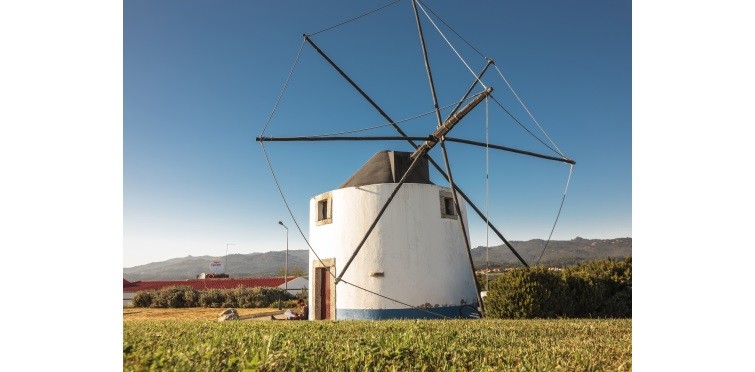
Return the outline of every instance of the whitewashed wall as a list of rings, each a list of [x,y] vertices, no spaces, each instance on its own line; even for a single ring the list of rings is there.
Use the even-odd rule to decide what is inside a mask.
[[[343,277],[347,281],[414,306],[419,306],[427,303],[440,306],[460,306],[462,302],[470,304],[476,302],[475,285],[458,219],[441,218],[439,190],[451,191],[450,189],[428,184],[404,184]],[[315,197],[310,202],[310,242],[320,258],[335,258],[336,274],[340,273],[352,253],[397,184],[378,184],[340,189],[332,191],[332,223],[318,226],[315,221],[317,208]],[[336,300],[337,314],[343,309],[401,309],[407,307],[358,289],[341,282],[337,285]],[[460,199],[463,219],[467,227],[466,203]],[[314,273],[310,272],[310,288],[314,288]],[[384,272],[384,277],[372,277],[375,272]],[[317,258],[310,252],[310,271],[312,263]]]

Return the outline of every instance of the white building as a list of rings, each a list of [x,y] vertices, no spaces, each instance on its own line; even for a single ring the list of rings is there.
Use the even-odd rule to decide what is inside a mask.
[[[457,214],[453,206],[451,190],[430,183],[427,159],[423,158],[396,195],[337,285],[334,281],[357,247],[411,162],[410,153],[383,151],[377,153],[343,184],[337,189],[316,196],[310,200],[310,242],[320,259],[310,252],[310,319],[360,319],[429,318],[443,316],[458,317],[461,305],[477,303],[476,288]],[[461,217],[467,227],[466,203],[460,199]],[[424,307],[426,312],[411,307]]]
[[[278,288],[282,289],[286,289],[292,295],[297,295],[303,292],[308,294],[308,284],[309,282],[307,278],[301,277],[297,277],[289,280],[287,282],[278,286]]]

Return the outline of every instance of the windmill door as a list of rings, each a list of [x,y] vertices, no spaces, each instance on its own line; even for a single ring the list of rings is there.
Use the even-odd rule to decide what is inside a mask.
[[[314,300],[314,319],[318,320],[335,319],[335,281],[333,273],[335,275],[334,259],[325,259],[321,264],[318,260],[313,263],[316,267],[314,269],[314,277],[315,281],[313,290]]]

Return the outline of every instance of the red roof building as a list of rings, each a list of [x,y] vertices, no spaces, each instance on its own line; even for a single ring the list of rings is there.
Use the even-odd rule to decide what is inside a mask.
[[[188,286],[196,290],[223,289],[234,289],[240,286],[251,288],[262,287],[273,288],[282,286],[286,281],[284,277],[268,277],[264,278],[223,278],[201,279],[176,280],[170,281],[142,281],[130,282],[123,278],[123,293],[134,293],[139,291],[156,290],[172,286]],[[288,282],[297,278],[293,276],[289,276]]]

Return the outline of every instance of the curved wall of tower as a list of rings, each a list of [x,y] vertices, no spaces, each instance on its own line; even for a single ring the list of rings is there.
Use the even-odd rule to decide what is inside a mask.
[[[397,184],[382,183],[337,189],[310,199],[309,240],[319,259],[310,251],[310,319],[376,319],[458,317],[460,307],[465,304],[477,304],[476,289],[458,219],[450,204],[451,190],[431,184],[405,183],[393,200],[338,284],[331,282],[327,292],[318,291],[324,280],[333,280],[332,275],[338,276]],[[461,216],[467,228],[466,204],[460,198]],[[418,310],[389,299],[425,309]],[[328,267],[329,271],[317,270],[321,266]]]

